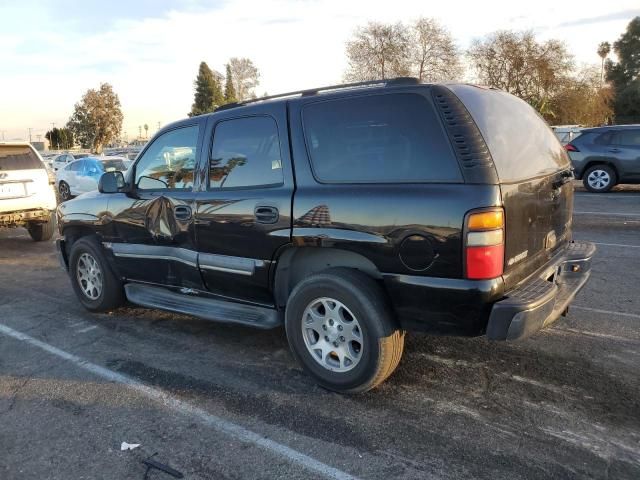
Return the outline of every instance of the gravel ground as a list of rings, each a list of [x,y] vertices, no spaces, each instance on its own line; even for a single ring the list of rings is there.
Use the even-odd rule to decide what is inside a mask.
[[[57,262],[53,243],[32,243],[24,230],[0,231],[0,479],[143,479],[146,470],[141,460],[157,452],[154,458],[182,472],[189,479],[319,478],[430,479],[640,478],[640,298],[640,188],[625,187],[605,195],[576,193],[574,237],[599,243],[591,281],[576,300],[568,316],[527,341],[516,343],[491,343],[482,338],[473,339],[409,335],[405,355],[396,373],[379,389],[361,396],[341,396],[318,389],[291,359],[283,330],[255,331],[142,308],[124,308],[109,314],[90,314],[81,308]],[[132,451],[120,452],[121,441],[143,445]],[[149,479],[172,478],[154,471]]]

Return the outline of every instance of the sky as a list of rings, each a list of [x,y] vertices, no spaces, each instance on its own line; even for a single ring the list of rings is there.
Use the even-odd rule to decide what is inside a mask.
[[[410,21],[421,16],[435,18],[451,32],[459,48],[465,50],[472,41],[498,29],[533,30],[540,40],[555,38],[565,41],[578,64],[600,64],[596,51],[599,41],[616,41],[633,17],[640,14],[639,0],[581,1],[536,0],[527,2],[487,0],[480,1],[336,0],[101,0],[0,0],[0,140],[27,139],[29,127],[34,141],[54,125],[63,127],[84,92],[104,82],[112,84],[121,101],[124,115],[123,131],[130,140],[138,135],[138,125],[149,124],[149,136],[161,125],[186,117],[193,100],[193,83],[201,60],[222,73],[230,56],[251,58],[262,74],[256,94],[283,92],[340,83],[347,65],[344,45],[356,28],[370,21],[389,22]]]

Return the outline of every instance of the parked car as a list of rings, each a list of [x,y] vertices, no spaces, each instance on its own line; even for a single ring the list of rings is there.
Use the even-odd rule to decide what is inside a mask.
[[[562,145],[565,145],[570,142],[579,135],[583,128],[582,126],[578,125],[560,125],[558,126],[553,126],[551,127],[554,133]]]
[[[212,114],[189,118],[165,127],[154,136],[125,175],[115,172],[102,174],[97,192],[62,204],[58,209],[61,259],[80,302],[92,312],[113,309],[127,299],[135,304],[195,315],[205,319],[265,328],[284,325],[291,350],[304,369],[322,386],[340,392],[363,392],[381,383],[394,371],[402,356],[405,330],[487,337],[494,340],[516,340],[529,336],[559,319],[589,277],[594,245],[571,240],[573,189],[569,158],[549,127],[526,102],[504,92],[467,85],[424,85],[413,79],[398,79],[298,92],[224,107]]]
[[[127,159],[115,157],[86,157],[69,163],[63,168],[58,170],[56,176],[56,185],[61,198],[64,201],[80,194],[97,190],[100,176],[107,171],[118,171],[123,172],[127,170]]]
[[[61,154],[55,155],[51,161],[51,166],[54,172],[56,172],[60,169],[65,167],[69,163],[76,159],[72,154],[68,153],[63,153]]]
[[[580,135],[565,146],[568,152],[575,171],[576,179],[582,179],[586,189],[596,193],[607,192],[617,184],[626,183],[635,184],[640,183],[640,125],[621,125],[584,129]]]
[[[56,198],[48,172],[38,152],[27,142],[22,143],[0,142],[0,227],[26,227],[33,241],[45,241],[51,239],[55,230],[54,224],[55,220]]]

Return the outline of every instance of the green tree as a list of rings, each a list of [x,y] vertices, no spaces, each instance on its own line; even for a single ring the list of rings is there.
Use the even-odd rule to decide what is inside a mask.
[[[104,146],[119,137],[122,128],[123,116],[119,98],[109,83],[103,83],[98,90],[92,89],[87,91],[79,102],[75,104],[74,111],[67,125],[73,134],[84,148],[89,148],[96,153],[101,153]]]
[[[224,97],[225,103],[233,103],[237,102],[237,97],[233,81],[233,77],[230,65],[228,63],[226,66],[226,77],[224,93]]]
[[[198,74],[194,83],[195,92],[194,95],[194,102],[191,108],[190,117],[207,113],[213,112],[216,108],[224,103],[224,98],[219,81],[205,61],[200,63]]]
[[[604,69],[605,61],[607,57],[611,50],[611,46],[609,42],[601,42],[598,46],[597,53],[601,58],[601,88],[604,81]]]
[[[67,128],[54,128],[46,132],[45,137],[48,141],[49,139],[50,148],[55,149],[66,150],[72,148],[74,145],[74,140],[73,133]]]
[[[640,121],[640,17],[635,17],[628,25],[625,33],[613,44],[613,48],[618,58],[618,63],[608,60],[605,67],[607,80],[612,84],[615,93],[614,102],[614,110],[617,122],[635,122]]]

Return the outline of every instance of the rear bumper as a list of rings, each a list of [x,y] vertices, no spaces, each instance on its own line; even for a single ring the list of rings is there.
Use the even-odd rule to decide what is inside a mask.
[[[505,298],[495,303],[491,310],[487,327],[487,338],[494,340],[517,340],[525,338],[556,321],[567,309],[577,294],[585,284],[590,276],[591,260],[596,250],[595,245],[585,242],[574,242],[569,244],[562,254],[538,276],[529,279],[505,294]]]
[[[16,226],[23,225],[29,222],[39,221],[43,222],[50,221],[52,212],[51,210],[43,209],[33,209],[31,210],[26,210],[11,212],[4,212],[0,213],[0,226]]]

